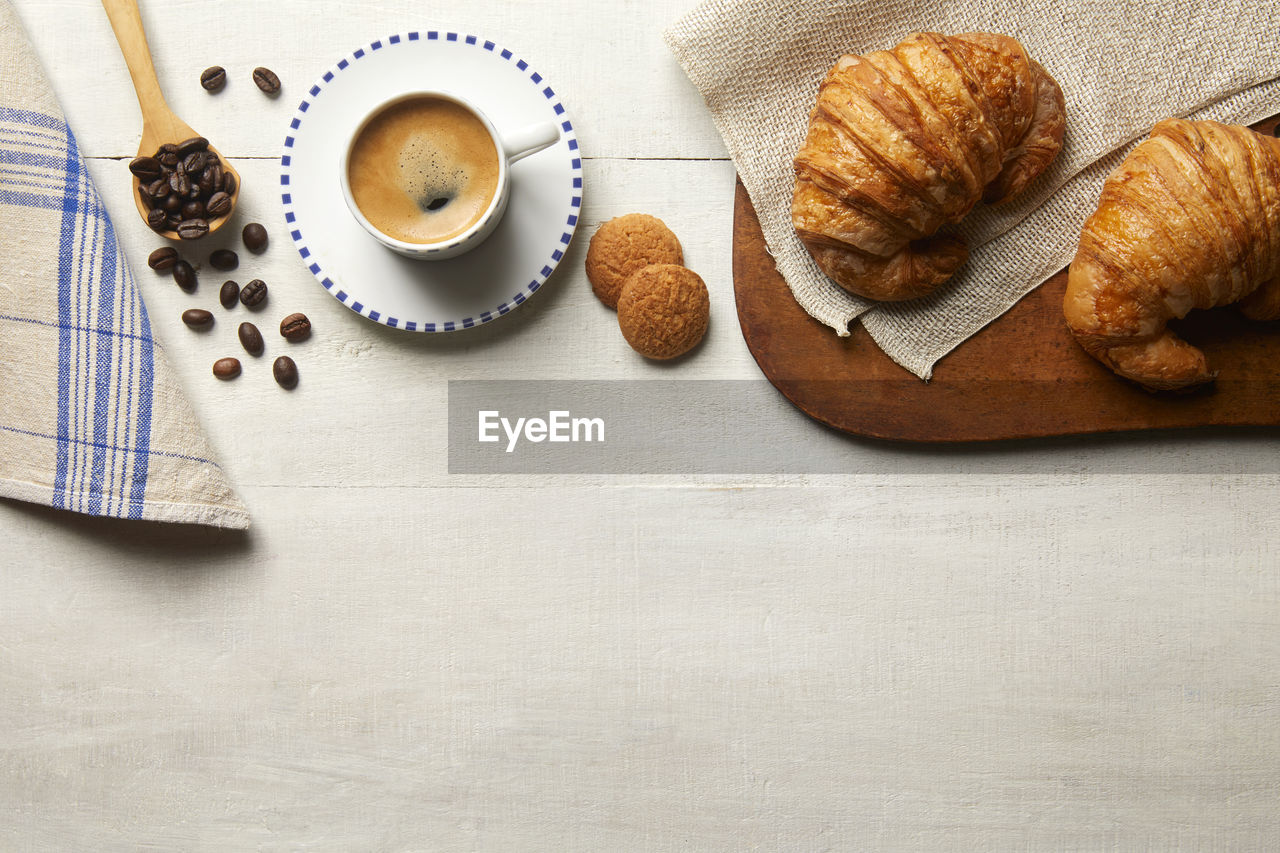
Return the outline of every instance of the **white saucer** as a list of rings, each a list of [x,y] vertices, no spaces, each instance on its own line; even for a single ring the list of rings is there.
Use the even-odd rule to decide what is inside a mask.
[[[338,62],[315,83],[293,117],[281,161],[282,201],[294,244],[319,282],[344,305],[370,320],[408,331],[440,332],[475,326],[512,311],[545,283],[569,247],[577,225],[582,193],[582,165],[574,130],[555,92],[540,75],[512,53],[473,35],[425,30],[394,35],[369,44]],[[397,94],[430,88],[450,90],[471,100],[503,130],[551,120],[561,125],[560,142],[511,166],[511,202],[501,224],[481,246],[458,258],[442,261],[411,260],[397,255],[377,243],[353,218],[344,201],[338,175],[340,156],[358,122],[377,104]]]

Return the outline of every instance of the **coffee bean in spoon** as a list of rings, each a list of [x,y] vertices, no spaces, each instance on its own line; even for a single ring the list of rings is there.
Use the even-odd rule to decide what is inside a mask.
[[[129,171],[145,183],[153,182],[161,176],[163,167],[157,158],[144,156],[136,158],[129,163]]]
[[[230,271],[238,268],[238,256],[234,251],[226,249],[219,249],[211,253],[210,258],[210,263],[213,268],[220,271]]]
[[[231,197],[226,192],[216,192],[211,195],[207,203],[207,215],[215,218],[219,218],[230,213],[232,205]]]
[[[160,146],[155,157],[165,168],[172,169],[176,167],[180,159],[177,145],[173,143],[165,143]]]
[[[254,254],[259,254],[266,250],[269,240],[268,233],[264,226],[257,222],[247,224],[242,231],[242,238],[247,249]]]
[[[247,283],[240,292],[239,297],[241,303],[249,308],[254,308],[259,306],[266,300],[268,293],[267,285],[261,279],[254,279]]]
[[[190,292],[195,291],[197,284],[197,279],[194,269],[189,262],[179,259],[172,265],[172,275],[176,284],[185,291]]]
[[[224,67],[214,65],[208,68],[201,74],[200,81],[202,87],[207,91],[211,93],[217,92],[224,88],[227,76]]]
[[[279,93],[281,86],[279,78],[274,72],[264,67],[258,67],[253,70],[252,75],[254,82],[261,91],[270,96],[273,96]]]
[[[197,182],[203,195],[211,196],[220,192],[223,179],[223,170],[219,162],[211,162],[203,170]]]
[[[138,189],[147,223],[156,231],[173,232],[181,239],[192,240],[202,238],[233,212],[236,181],[232,174],[204,137],[193,137],[180,142],[161,145],[152,158],[137,158],[133,170],[138,177]],[[147,180],[158,169],[160,174],[153,180]]]
[[[209,155],[207,151],[203,150],[198,150],[192,152],[185,157],[181,164],[182,171],[189,175],[198,175],[203,172],[209,161]]]
[[[163,174],[158,179],[144,183],[140,180],[139,187],[139,193],[143,200],[149,203],[162,202],[169,198],[172,192],[168,174]]]
[[[273,364],[273,375],[278,384],[287,389],[292,389],[298,384],[298,370],[295,362],[289,356],[279,356]]]
[[[238,359],[231,357],[217,359],[213,365],[212,371],[215,376],[222,380],[230,380],[240,375],[241,371],[241,364]]]
[[[171,193],[181,198],[185,198],[190,193],[191,185],[189,177],[183,172],[175,170],[170,176],[168,180],[169,186],[169,192],[164,195]],[[153,197],[159,198],[160,187],[153,193]]]
[[[158,272],[170,271],[179,259],[178,251],[171,247],[162,247],[155,250],[149,255],[147,263],[150,268]]]
[[[226,280],[220,289],[219,294],[219,300],[223,307],[228,309],[233,308],[239,299],[240,287],[234,280]]]
[[[205,137],[196,136],[177,143],[176,148],[176,152],[180,159],[184,159],[189,155],[196,152],[207,150],[209,142]]]
[[[244,322],[239,325],[238,332],[238,337],[244,349],[251,355],[260,356],[264,350],[264,341],[262,335],[255,325],[249,322]]]
[[[181,316],[182,321],[189,327],[193,329],[205,329],[211,327],[214,321],[214,317],[212,313],[204,309],[193,308],[185,310]]]
[[[209,232],[209,224],[205,219],[199,218],[194,218],[180,221],[177,227],[178,236],[183,240],[192,240],[202,237]]]

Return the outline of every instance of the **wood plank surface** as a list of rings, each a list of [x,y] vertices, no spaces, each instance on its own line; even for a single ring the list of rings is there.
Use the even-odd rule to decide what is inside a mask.
[[[849,479],[791,489],[768,485],[573,486],[535,477],[526,487],[245,487],[256,525],[247,535],[93,520],[72,525],[56,510],[6,504],[0,606],[0,847],[10,850],[388,850],[653,851],[1009,849],[1267,849],[1280,831],[1275,810],[1280,749],[1274,660],[1280,653],[1280,582],[1274,569],[1276,475],[1234,480],[1100,474],[1058,479],[927,475]]]
[[[661,30],[692,6],[687,0],[644,0],[566,5],[554,1],[447,4],[405,0],[318,3],[313,0],[158,0],[141,0],[142,18],[166,100],[179,116],[209,137],[222,153],[234,157],[279,157],[289,119],[311,85],[337,60],[381,37],[410,30],[433,29],[470,33],[494,40],[523,57],[558,90],[587,157],[725,158],[725,149],[698,94],[662,42]],[[137,149],[141,123],[138,105],[100,3],[90,0],[14,0],[84,152],[91,157],[131,157]],[[282,79],[281,95],[267,99],[251,81],[252,69],[263,64]],[[215,63],[228,69],[228,84],[222,92],[211,96],[199,86],[199,73]]]

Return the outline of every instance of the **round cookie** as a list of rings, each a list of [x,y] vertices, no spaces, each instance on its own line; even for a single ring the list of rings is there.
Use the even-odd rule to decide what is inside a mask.
[[[683,264],[683,256],[679,241],[661,220],[645,214],[627,214],[604,222],[591,238],[586,259],[586,272],[596,296],[609,307],[616,308],[622,287],[629,276],[639,269],[652,264]]]
[[[709,319],[709,295],[704,282],[697,274],[681,266],[668,264],[646,266],[629,276],[624,285],[617,306],[619,326],[625,339],[640,354],[653,359],[671,359],[686,353],[699,343],[705,334]]]

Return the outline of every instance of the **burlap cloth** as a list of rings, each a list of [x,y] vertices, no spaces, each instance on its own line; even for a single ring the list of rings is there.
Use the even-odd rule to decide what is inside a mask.
[[[857,317],[888,356],[922,378],[929,378],[935,363],[1071,260],[1084,221],[1094,209],[1104,178],[1160,118],[1182,116],[1249,125],[1280,110],[1280,17],[1273,2],[1189,2],[1185,0],[1138,0],[1118,3],[1095,0],[854,0],[706,0],[663,34],[676,57],[704,97],[760,219],[769,249],[802,308],[843,336]],[[1063,149],[1049,170],[1015,201],[996,208],[978,207],[958,229],[972,249],[969,262],[940,291],[925,299],[894,305],[874,303],[848,294],[822,275],[791,228],[792,161],[804,137],[820,79],[840,55],[890,48],[912,31],[989,31],[1013,35],[1058,80],[1066,99],[1068,120]]]

